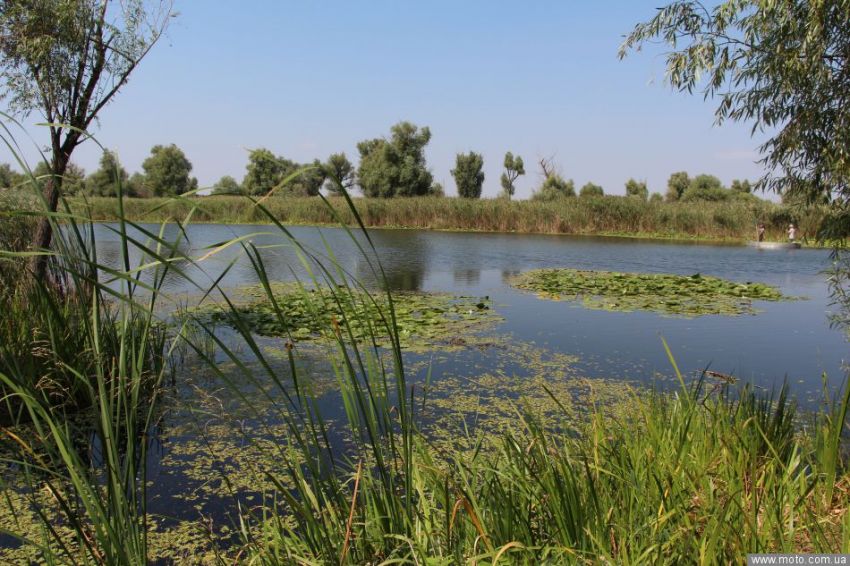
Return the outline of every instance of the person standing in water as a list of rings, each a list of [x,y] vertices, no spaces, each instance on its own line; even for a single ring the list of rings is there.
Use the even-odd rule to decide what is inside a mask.
[[[791,242],[795,242],[796,238],[796,228],[794,224],[792,223],[793,224],[789,224],[789,227],[787,231],[789,241]]]
[[[757,241],[760,242],[764,241],[765,227],[764,223],[760,222],[757,225]]]

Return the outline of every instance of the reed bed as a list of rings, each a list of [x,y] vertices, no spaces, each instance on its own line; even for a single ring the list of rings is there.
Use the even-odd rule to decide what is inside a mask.
[[[573,198],[548,202],[424,197],[420,198],[374,199],[358,198],[351,201],[365,227],[558,234],[611,235],[720,240],[752,240],[758,221],[766,224],[768,239],[783,240],[789,222],[798,223],[802,237],[814,238],[823,215],[820,211],[810,210],[804,214],[789,208],[756,198],[732,202],[702,202],[680,203],[650,202],[628,197],[607,196],[595,198]],[[268,216],[250,199],[226,195],[175,199],[124,199],[123,207],[126,218],[146,222],[160,222],[183,218],[191,209],[195,222],[242,223],[269,223]],[[352,227],[357,223],[345,199],[294,198],[273,196],[262,200],[263,207],[284,224],[335,224],[340,222]],[[113,221],[119,216],[115,198],[90,198],[87,202],[94,220]]]

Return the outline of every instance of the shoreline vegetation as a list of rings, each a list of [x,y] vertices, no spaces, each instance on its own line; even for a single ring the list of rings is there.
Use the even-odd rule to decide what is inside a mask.
[[[739,202],[652,202],[630,197],[604,196],[585,198],[568,198],[545,202],[524,200],[423,197],[387,199],[354,198],[353,202],[365,226],[371,228],[418,229],[445,231],[579,235],[738,242],[754,240],[757,222],[766,224],[766,241],[784,241],[787,224],[795,222],[804,241],[813,241],[826,213],[814,207],[802,215],[797,209],[763,200]],[[242,196],[213,196],[202,197],[124,198],[123,205],[125,217],[136,222],[171,222],[182,219],[192,210],[192,223],[255,224],[271,224],[269,217],[256,204],[256,200]],[[329,208],[321,199],[313,197],[269,197],[261,200],[263,205],[279,223],[293,225],[355,225],[356,221],[344,198],[328,197]],[[118,221],[118,199],[113,197],[71,198],[72,210],[103,222]]]

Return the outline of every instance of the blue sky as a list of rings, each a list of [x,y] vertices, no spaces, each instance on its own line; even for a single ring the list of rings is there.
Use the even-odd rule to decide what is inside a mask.
[[[580,186],[589,181],[602,185],[609,194],[622,194],[627,178],[646,179],[652,191],[664,192],[671,171],[713,172],[727,184],[734,178],[757,178],[762,173],[748,125],[713,126],[714,102],[672,91],[663,82],[665,67],[661,49],[651,48],[619,61],[616,49],[636,22],[651,17],[659,2],[642,0],[593,2],[465,0],[416,2],[396,0],[349,1],[177,0],[178,18],[111,105],[105,109],[95,133],[102,144],[116,151],[128,171],[138,170],[153,144],[175,143],[186,152],[203,187],[226,175],[242,178],[249,148],[265,147],[290,159],[307,162],[342,150],[356,163],[358,140],[387,135],[391,125],[403,119],[431,128],[433,136],[427,152],[430,169],[451,195],[456,191],[450,172],[457,152],[473,150],[485,155],[485,197],[498,194],[502,159],[507,150],[524,157],[528,174],[519,180],[517,196],[524,199],[540,182],[538,159],[553,156],[562,174]],[[73,159],[90,172],[97,168],[98,150],[92,143],[79,147]],[[28,121],[30,134],[40,143],[46,138],[33,115]]]

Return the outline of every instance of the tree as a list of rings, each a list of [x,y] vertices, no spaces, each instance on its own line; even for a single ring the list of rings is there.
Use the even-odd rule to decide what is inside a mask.
[[[583,198],[600,197],[604,196],[604,191],[602,187],[591,182],[587,182],[581,189],[578,195]]]
[[[692,179],[688,187],[682,195],[681,201],[694,201],[698,200],[707,201],[721,201],[728,200],[731,196],[730,191],[724,188],[720,179],[712,175],[705,174],[701,174]]]
[[[242,188],[236,180],[232,176],[226,175],[219,179],[212,187],[212,195],[238,195],[243,194]]]
[[[634,179],[630,179],[625,183],[626,196],[638,198],[645,201],[649,196],[649,192],[645,181],[637,181]]]
[[[850,35],[847,23],[850,19],[850,3],[834,1],[784,0],[773,2],[750,0],[725,0],[710,10],[694,0],[679,0],[659,10],[651,20],[637,25],[620,48],[620,57],[654,39],[662,39],[673,49],[667,53],[667,79],[673,87],[685,92],[701,89],[706,98],[717,97],[716,122],[722,123],[727,120],[750,122],[754,131],[771,131],[770,137],[759,148],[766,173],[756,186],[783,194],[798,194],[803,202],[830,201],[840,216],[846,216],[850,194],[850,117],[847,95],[850,90]],[[830,237],[843,237],[850,233],[850,222],[832,225]]]
[[[327,179],[325,185],[325,189],[331,194],[342,194],[343,190],[347,192],[354,186],[356,177],[355,172],[355,168],[344,153],[338,153],[330,155],[324,166]]]
[[[649,202],[654,203],[660,203],[664,201],[664,199],[662,195],[661,194],[657,192],[653,192],[650,196],[649,198]]]
[[[246,173],[242,183],[243,189],[248,195],[265,195],[283,181],[287,174],[294,169],[294,163],[276,157],[270,150],[262,148],[249,151]]]
[[[104,151],[100,158],[99,169],[90,175],[86,181],[86,193],[96,196],[117,196],[118,192],[119,184],[123,193],[129,196],[135,196],[134,192],[129,190],[128,181],[128,175],[125,169],[121,165],[115,153],[110,151]]]
[[[151,154],[142,164],[145,176],[145,184],[154,196],[166,196],[179,195],[197,189],[197,179],[189,177],[192,165],[183,152],[174,143],[167,146],[155,145],[151,150]]]
[[[8,163],[2,163],[0,166],[0,189],[4,189],[14,187],[20,184],[24,181],[23,175],[13,170]]]
[[[300,165],[282,158],[278,158],[287,165],[283,179],[284,183],[280,186],[279,191],[281,195],[303,197],[314,196],[318,196],[321,188],[325,183],[327,176],[324,164],[317,159],[310,164]]]
[[[358,144],[358,150],[360,154],[360,162],[357,174],[358,181],[363,192],[367,197],[419,196],[431,194],[433,178],[426,166],[424,149],[432,137],[428,127],[419,128],[408,122],[401,122],[391,128],[391,135],[389,140],[381,138],[363,141]]]
[[[483,156],[474,152],[470,152],[466,154],[460,153],[456,155],[456,167],[450,171],[455,180],[458,192],[458,196],[462,198],[480,198],[485,177],[483,170]]]
[[[737,193],[742,194],[750,194],[752,191],[752,186],[749,180],[740,180],[736,179],[732,181],[731,190]]]
[[[50,212],[56,211],[67,167],[75,148],[87,138],[87,132],[99,113],[128,81],[130,75],[161,36],[172,14],[170,0],[14,0],[6,0],[0,6],[0,59],[5,87],[2,93],[11,112],[25,116],[37,110],[48,125],[51,155],[50,166],[51,174],[44,187],[44,196]],[[52,240],[52,226],[48,217],[42,217],[36,228],[33,245],[39,249],[49,248]],[[43,280],[46,270],[47,255],[34,255],[31,266],[36,280]]]
[[[127,181],[127,189],[126,194],[138,197],[151,197],[152,195],[146,184],[144,175],[138,172],[134,172]]]
[[[551,173],[544,181],[540,188],[532,197],[534,200],[545,201],[552,201],[562,198],[575,197],[575,192],[573,180],[564,180],[561,176],[556,173]]]
[[[668,189],[666,196],[666,201],[671,202],[678,201],[690,184],[691,182],[690,178],[687,172],[681,171],[670,174],[667,184]]]
[[[82,194],[85,190],[86,186],[84,169],[69,161],[66,167],[65,172],[61,180],[63,188],[63,192],[70,195],[75,195]],[[32,175],[44,183],[50,182],[54,175],[48,162],[40,160],[32,171]]]
[[[523,159],[519,156],[515,156],[510,152],[506,152],[504,160],[504,165],[505,171],[501,176],[501,184],[503,191],[503,195],[509,199],[513,197],[516,188],[515,183],[518,177],[525,174]]]

